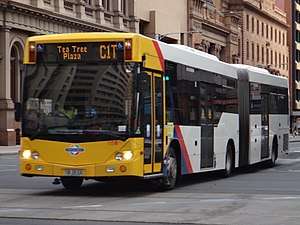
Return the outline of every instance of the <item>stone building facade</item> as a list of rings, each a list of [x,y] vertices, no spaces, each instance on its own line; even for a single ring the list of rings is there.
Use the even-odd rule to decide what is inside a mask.
[[[190,31],[188,37],[188,45],[195,48],[217,56],[221,60],[230,63],[240,63],[240,38],[241,34],[240,19],[240,15],[230,9],[230,0],[188,0],[188,30]]]
[[[290,75],[289,79],[290,83],[290,94],[291,98],[290,102],[291,116],[291,123],[292,127],[294,122],[300,124],[300,0],[293,0],[292,1],[288,1],[286,6],[288,14],[289,28],[289,35],[290,59],[291,57],[290,64]]]
[[[239,14],[242,18],[241,25],[242,34],[241,32],[241,63],[266,68],[276,74],[288,77],[289,73],[289,58],[288,35],[288,27],[287,14],[284,0],[230,0],[230,10]]]
[[[28,36],[50,33],[77,32],[86,31],[115,31],[138,32],[139,26],[137,18],[135,16],[134,0],[1,0],[0,3],[0,145],[15,145],[19,140],[18,136],[20,132],[20,126],[19,122],[15,120],[15,106],[21,99],[20,93],[22,76],[24,71],[22,63],[25,41]]]

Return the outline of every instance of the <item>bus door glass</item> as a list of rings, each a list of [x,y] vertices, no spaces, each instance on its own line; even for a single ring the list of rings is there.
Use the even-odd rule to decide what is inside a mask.
[[[141,79],[143,88],[141,101],[142,107],[143,126],[144,146],[144,173],[147,174],[151,173],[160,172],[162,163],[163,154],[162,150],[163,142],[163,110],[162,75],[150,72],[146,72],[141,74],[142,78]]]
[[[207,83],[201,82],[200,91],[200,114],[201,136],[201,158],[200,162],[201,164],[201,168],[210,168],[214,166],[214,148],[213,144],[214,142],[213,138],[214,134],[213,116],[213,112],[212,93],[212,89],[211,85]]]
[[[269,157],[269,95],[265,94],[262,94],[262,100],[261,107],[262,105],[261,118],[261,125],[262,123],[261,130],[261,159],[263,159]]]

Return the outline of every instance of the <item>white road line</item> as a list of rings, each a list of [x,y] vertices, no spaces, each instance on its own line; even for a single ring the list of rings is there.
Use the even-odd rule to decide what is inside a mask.
[[[20,212],[27,211],[30,209],[24,209],[10,208],[12,209],[6,208],[8,209],[0,209],[0,213],[5,212]]]
[[[0,167],[17,167],[18,165],[9,164],[11,165],[0,164]]]
[[[69,206],[61,207],[61,208],[65,209],[69,209],[84,208],[94,208],[101,207],[104,205],[81,205],[77,206]]]
[[[0,170],[0,174],[2,172],[6,172],[19,171],[16,169],[3,169],[5,170]]]
[[[145,205],[150,205],[154,204],[152,205],[161,204],[167,204],[167,202],[166,202],[160,201],[162,202],[149,202],[137,203],[133,203],[129,205],[139,206],[140,204],[140,206]]]
[[[282,197],[271,197],[261,198],[259,199],[268,200],[296,200],[300,199],[300,196],[286,196]]]

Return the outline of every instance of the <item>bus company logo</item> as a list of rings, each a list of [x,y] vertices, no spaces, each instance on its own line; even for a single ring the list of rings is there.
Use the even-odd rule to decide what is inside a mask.
[[[68,151],[66,152],[69,152],[70,155],[74,156],[78,155],[83,152],[85,151],[85,149],[81,147],[79,146],[81,145],[72,145],[64,150]]]

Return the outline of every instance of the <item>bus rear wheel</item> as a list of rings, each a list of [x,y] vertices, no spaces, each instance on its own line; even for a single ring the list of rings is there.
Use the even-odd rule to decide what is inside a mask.
[[[231,176],[234,169],[234,163],[233,152],[234,152],[231,146],[232,145],[228,145],[226,154],[225,165],[224,177],[228,177]]]
[[[61,181],[63,186],[64,186],[65,189],[70,190],[78,190],[81,186],[83,182],[83,178],[71,177],[61,177]]]
[[[169,190],[174,188],[175,187],[178,175],[178,170],[177,157],[174,149],[172,148],[171,147],[165,157],[164,162],[164,175],[162,179],[160,181],[160,185],[161,189],[165,190]]]
[[[272,149],[270,163],[270,167],[274,167],[276,163],[278,152],[278,146],[277,139],[274,139],[272,146]]]

